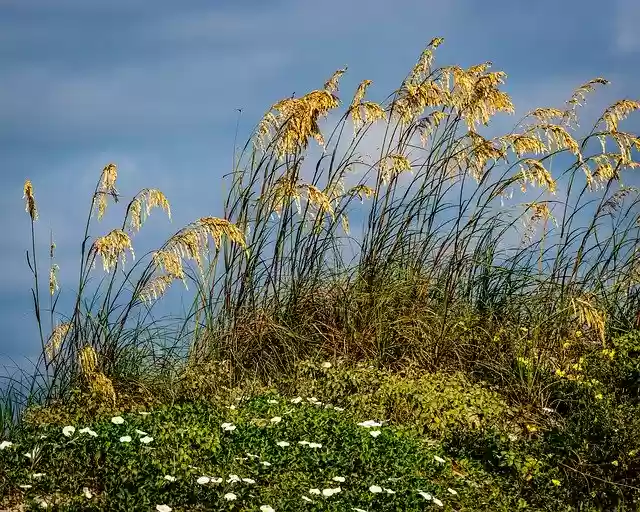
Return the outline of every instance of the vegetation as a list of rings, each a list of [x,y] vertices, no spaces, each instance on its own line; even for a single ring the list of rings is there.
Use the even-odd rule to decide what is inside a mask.
[[[638,166],[632,157],[640,148],[640,138],[619,126],[640,104],[627,98],[608,106],[589,131],[578,128],[578,112],[588,94],[608,82],[600,77],[579,86],[563,108],[538,108],[524,116],[507,135],[491,137],[480,134],[495,114],[515,112],[509,96],[500,89],[506,74],[490,70],[490,65],[433,67],[434,52],[443,39],[433,39],[399,88],[382,103],[365,100],[371,81],[363,80],[341,117],[335,117],[341,69],[320,89],[275,103],[235,160],[222,217],[202,217],[170,237],[159,249],[130,263],[134,236],[154,207],[171,214],[168,200],[160,190],[144,189],[127,204],[122,225],[95,238],[91,233],[111,202],[119,202],[116,165],[105,166],[92,198],[72,311],[63,317],[56,309],[59,293],[53,241],[50,254],[49,308],[41,304],[41,275],[35,253],[37,209],[32,182],[26,181],[24,192],[34,240],[28,259],[35,281],[33,295],[43,352],[32,380],[12,383],[0,406],[0,493],[6,505],[63,510],[425,510],[638,510],[640,497],[640,292],[638,190],[621,184],[623,173]],[[179,322],[155,320],[152,307],[176,280],[194,294],[191,309]],[[524,195],[539,188],[539,198],[509,206],[516,185]],[[99,258],[106,275],[98,282],[92,281]]]

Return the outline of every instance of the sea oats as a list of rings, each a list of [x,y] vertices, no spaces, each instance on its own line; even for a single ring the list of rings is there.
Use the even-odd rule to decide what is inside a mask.
[[[556,183],[549,172],[538,159],[524,159],[519,165],[523,179],[522,190],[524,193],[526,190],[525,186],[528,179],[534,186],[538,184],[547,188],[554,196],[556,192]]]
[[[59,270],[59,266],[56,264],[52,264],[50,268],[49,275],[49,288],[50,294],[52,297],[59,288],[57,277],[57,274]]]
[[[331,78],[325,83],[324,88],[328,93],[334,93],[338,91],[339,87],[339,81],[343,74],[347,71],[347,67],[335,71]]]
[[[115,183],[117,179],[117,165],[110,163],[104,167],[101,175],[99,187],[97,191],[98,200],[96,206],[98,213],[98,221],[102,218],[106,210],[107,204],[106,196],[110,194],[117,203],[118,199],[118,193],[115,187]]]
[[[209,236],[213,239],[216,249],[219,249],[223,235],[246,250],[246,244],[242,231],[236,226],[227,220],[213,217],[203,217],[190,224],[171,237],[167,242],[163,251],[175,253],[176,257],[193,259],[200,269],[202,266],[202,260],[201,253],[207,246]],[[167,271],[172,272],[168,269],[173,267],[173,272],[179,273],[176,259],[171,263],[168,257],[160,256],[163,260],[163,264],[168,264]],[[157,285],[161,287],[164,285],[159,281]]]
[[[400,89],[397,99],[392,103],[392,110],[403,124],[408,124],[414,121],[416,117],[420,116],[426,108],[448,105],[450,102],[450,94],[438,84],[432,81],[426,81],[418,85],[407,83]]]
[[[91,392],[98,396],[109,400],[115,407],[116,401],[116,395],[112,381],[101,372],[94,372],[89,377],[89,388]]]
[[[33,222],[38,219],[38,213],[35,200],[33,188],[31,181],[27,179],[24,184],[23,193],[23,197],[25,200],[26,205],[25,210],[30,216]]]
[[[607,131],[612,132],[616,132],[618,128],[618,123],[625,119],[632,112],[640,109],[640,102],[628,99],[624,99],[615,103],[606,109],[602,117],[602,119],[606,125]]]
[[[543,131],[547,138],[549,146],[551,150],[563,150],[567,149],[572,153],[581,159],[581,155],[578,143],[568,132],[564,127],[554,124],[541,124],[536,126],[533,128]]]
[[[511,134],[509,135],[505,135],[499,138],[499,139],[503,144],[504,149],[510,148],[516,155],[519,159],[525,153],[541,154],[545,153],[547,149],[543,142],[538,138],[530,135],[520,134]]]
[[[506,151],[500,147],[495,146],[494,142],[486,139],[473,130],[466,133],[466,138],[470,140],[471,144],[466,153],[460,155],[464,162],[466,168],[469,170],[472,177],[479,182],[484,174],[484,170],[486,165],[489,160],[493,160],[506,159]]]
[[[442,121],[449,116],[440,110],[434,110],[418,122],[417,125],[418,130],[422,147],[426,147],[428,139],[434,131],[438,128]]]
[[[83,374],[87,377],[95,373],[97,366],[97,355],[95,351],[91,346],[87,345],[80,352],[78,358]]]
[[[128,249],[131,253],[133,260],[135,257],[129,236],[123,231],[119,229],[114,229],[108,234],[95,240],[92,249],[96,255],[102,256],[104,270],[108,273],[112,267],[116,266],[119,256],[123,265],[126,263],[125,252]]]
[[[175,252],[167,250],[161,250],[154,252],[152,258],[155,265],[164,270],[166,274],[173,277],[184,281],[185,277],[184,270],[182,264],[182,258]]]
[[[359,184],[349,189],[347,193],[349,195],[357,195],[361,202],[365,198],[369,199],[375,195],[375,190],[368,186],[363,184]]]
[[[334,219],[335,215],[329,197],[316,187],[314,185],[304,184],[301,187],[307,191],[307,198],[309,203],[314,207],[315,207],[319,215],[327,213]]]
[[[308,145],[309,138],[313,137],[323,147],[324,140],[317,123],[318,119],[327,115],[329,111],[339,106],[338,98],[326,90],[315,90],[300,98],[288,98],[275,104],[272,108],[280,113],[275,117],[275,127],[278,132],[278,138],[276,142],[276,151],[279,158],[304,150]]]
[[[164,295],[166,291],[176,277],[171,275],[159,275],[149,280],[141,289],[138,293],[138,297],[147,302],[157,299]]]
[[[63,323],[54,328],[51,334],[45,347],[45,353],[47,357],[51,360],[55,358],[61,345],[63,341],[70,329],[72,325],[69,321],[68,323]]]
[[[340,216],[342,228],[345,233],[345,234],[349,235],[350,233],[350,228],[348,218],[346,215],[342,214]]]
[[[404,171],[411,171],[412,167],[410,162],[406,156],[399,154],[389,154],[386,159],[381,161],[380,166],[380,173],[382,180],[385,185],[395,178],[399,174]]]
[[[604,203],[602,208],[603,212],[611,215],[620,208],[623,203],[625,198],[634,191],[637,195],[640,190],[634,187],[623,186],[617,191]]]
[[[562,110],[554,108],[537,108],[526,115],[525,117],[534,117],[542,122],[549,123],[554,119],[561,120],[565,118],[566,112]]]
[[[614,140],[619,148],[622,165],[627,165],[632,164],[631,151],[635,146],[636,151],[640,151],[640,138],[630,133],[616,131],[609,134]]]
[[[580,325],[586,324],[590,328],[594,328],[598,333],[604,346],[605,343],[605,333],[606,315],[604,311],[601,311],[594,305],[596,301],[594,294],[585,294],[585,295],[574,297],[571,300],[572,306],[577,317]]]
[[[152,209],[156,207],[162,208],[171,220],[171,214],[170,205],[164,194],[160,190],[156,189],[145,188],[133,199],[129,206],[128,213],[130,217],[130,230],[135,232],[139,230],[146,219],[150,214]]]

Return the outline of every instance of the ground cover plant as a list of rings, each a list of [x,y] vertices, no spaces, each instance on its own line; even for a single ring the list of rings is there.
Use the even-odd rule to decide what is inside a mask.
[[[338,114],[340,69],[319,90],[277,102],[265,115],[234,162],[222,217],[202,217],[174,233],[154,252],[134,258],[134,238],[154,208],[171,212],[167,195],[154,188],[144,189],[125,203],[123,223],[109,231],[99,224],[106,210],[121,202],[116,164],[105,165],[91,199],[72,310],[64,315],[56,310],[60,293],[53,240],[49,256],[49,307],[42,303],[42,272],[35,254],[38,212],[33,184],[27,179],[24,190],[33,243],[27,259],[34,276],[33,296],[43,352],[32,380],[12,382],[0,406],[0,491],[6,506],[68,510],[464,510],[637,510],[640,486],[640,292],[638,189],[621,184],[625,173],[634,172],[640,138],[622,128],[626,118],[640,107],[636,100],[622,99],[603,110],[589,130],[578,127],[579,111],[591,93],[609,82],[596,77],[577,88],[562,108],[538,108],[524,115],[507,135],[487,136],[492,116],[516,111],[502,86],[507,75],[484,63],[469,68],[433,65],[439,38],[432,40],[398,89],[381,103],[367,99],[371,81],[362,81],[342,115]],[[180,280],[192,295],[192,308],[180,321],[163,322],[153,316],[153,307]],[[516,192],[526,200],[510,204]]]

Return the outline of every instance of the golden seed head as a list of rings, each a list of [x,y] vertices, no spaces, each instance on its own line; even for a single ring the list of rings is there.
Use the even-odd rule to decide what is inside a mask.
[[[520,166],[523,182],[521,187],[523,192],[525,192],[526,181],[529,180],[534,186],[538,184],[547,188],[551,193],[555,195],[556,189],[556,183],[549,172],[538,159],[524,159]]]
[[[49,360],[53,360],[56,356],[61,345],[63,341],[70,329],[72,325],[69,321],[68,323],[63,323],[57,326],[52,332],[45,347],[45,354]]]
[[[608,132],[616,132],[618,128],[618,123],[625,119],[632,112],[640,109],[640,102],[627,99],[623,99],[615,103],[604,111],[602,118],[606,125]]]
[[[153,253],[153,260],[156,265],[164,270],[169,275],[175,278],[183,280],[185,279],[184,269],[183,269],[181,256],[174,251],[165,250],[161,250]]]
[[[86,378],[95,373],[97,366],[97,355],[94,349],[89,345],[87,345],[80,350],[79,358],[79,362],[82,371]]]
[[[302,187],[307,190],[307,196],[309,204],[316,208],[317,214],[320,215],[327,213],[334,219],[334,211],[329,197],[315,186],[308,184],[303,184]]]
[[[108,234],[95,240],[93,246],[93,251],[102,257],[104,270],[108,273],[112,267],[116,265],[120,256],[124,266],[126,260],[125,253],[127,249],[131,252],[133,260],[136,258],[132,247],[131,240],[125,232],[119,229],[114,229]]]
[[[385,185],[387,184],[399,174],[404,171],[411,171],[412,167],[410,161],[406,156],[399,154],[391,154],[385,159],[380,162],[380,173],[382,181]],[[388,163],[389,159],[391,163]]]
[[[224,235],[233,242],[238,244],[244,249],[246,249],[246,244],[243,233],[238,227],[227,220],[213,217],[202,217],[181,230],[169,239],[165,247],[164,251],[173,253],[176,258],[192,258],[201,269],[202,263],[201,252],[206,248],[209,236],[213,239],[217,250],[218,249]],[[175,259],[171,262],[168,256],[160,256],[163,265],[169,265],[165,269],[173,268],[173,272],[180,272],[176,267],[178,263]]]
[[[59,288],[57,278],[57,274],[59,270],[59,266],[57,264],[53,264],[50,269],[49,276],[49,288],[51,297]]]
[[[160,190],[145,188],[135,196],[130,204],[128,214],[130,218],[130,230],[134,232],[139,231],[142,225],[150,214],[152,209],[158,207],[162,208],[171,220],[171,214],[170,205],[164,194]]]
[[[335,71],[331,78],[325,83],[324,88],[328,93],[333,93],[337,92],[339,87],[338,84],[339,80],[342,76],[347,70],[347,66],[345,68]]]
[[[517,156],[519,159],[524,153],[543,154],[547,149],[543,142],[538,138],[530,135],[518,134],[511,134],[500,137],[499,139],[503,144],[504,149],[510,148]]]
[[[374,196],[375,190],[363,184],[359,184],[349,189],[348,194],[351,195],[357,195],[361,202],[362,202],[364,198],[368,199]]]
[[[33,222],[38,219],[38,214],[35,200],[34,196],[33,187],[31,181],[27,179],[24,184],[23,193],[23,197],[26,203],[25,211],[29,214]]]
[[[150,302],[163,296],[166,291],[175,278],[173,275],[160,275],[150,280],[139,292],[139,297],[146,302]]]
[[[117,203],[118,197],[118,192],[115,187],[115,183],[117,179],[117,165],[110,163],[104,167],[101,174],[99,187],[96,193],[97,195],[97,200],[96,207],[98,211],[98,221],[102,218],[106,210],[107,204],[107,195],[111,195]]]
[[[309,138],[314,138],[320,145],[324,145],[324,139],[317,123],[318,119],[327,115],[330,110],[339,106],[338,98],[326,90],[315,90],[300,98],[287,98],[275,104],[271,109],[278,111],[278,115],[267,115],[259,125],[258,133],[263,136],[269,133],[273,127],[279,133],[276,142],[276,151],[279,159],[288,154],[294,154],[307,148]]]

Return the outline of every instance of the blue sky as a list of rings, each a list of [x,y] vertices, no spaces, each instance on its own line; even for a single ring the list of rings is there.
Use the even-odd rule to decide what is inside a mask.
[[[437,2],[425,0],[364,0],[309,2],[287,0],[255,1],[135,1],[88,2],[80,0],[2,0],[0,6],[0,148],[3,182],[0,192],[0,216],[3,232],[0,242],[0,316],[0,364],[25,366],[40,353],[29,289],[32,281],[23,254],[30,244],[28,220],[21,195],[25,178],[32,179],[40,212],[38,227],[43,257],[51,228],[57,245],[63,290],[72,291],[85,215],[93,188],[103,166],[112,161],[119,165],[119,190],[128,197],[144,186],[161,188],[171,201],[174,217],[171,225],[156,211],[145,227],[149,249],[185,224],[204,215],[222,216],[222,175],[230,170],[238,108],[242,108],[240,143],[244,141],[265,110],[279,99],[321,87],[333,71],[348,64],[349,70],[341,82],[341,93],[346,101],[363,78],[374,80],[369,96],[380,101],[398,85],[428,42],[437,35],[446,38],[436,55],[436,64],[472,65],[490,60],[509,75],[505,90],[510,93],[520,113],[539,106],[561,106],[576,86],[595,76],[606,76],[613,84],[589,99],[586,113],[599,114],[603,107],[622,97],[639,98],[640,58],[640,4],[635,0],[578,0],[528,2],[455,0]],[[102,228],[107,230],[117,218],[108,216]],[[625,127],[639,132],[637,119]],[[13,372],[0,366],[0,375]]]

